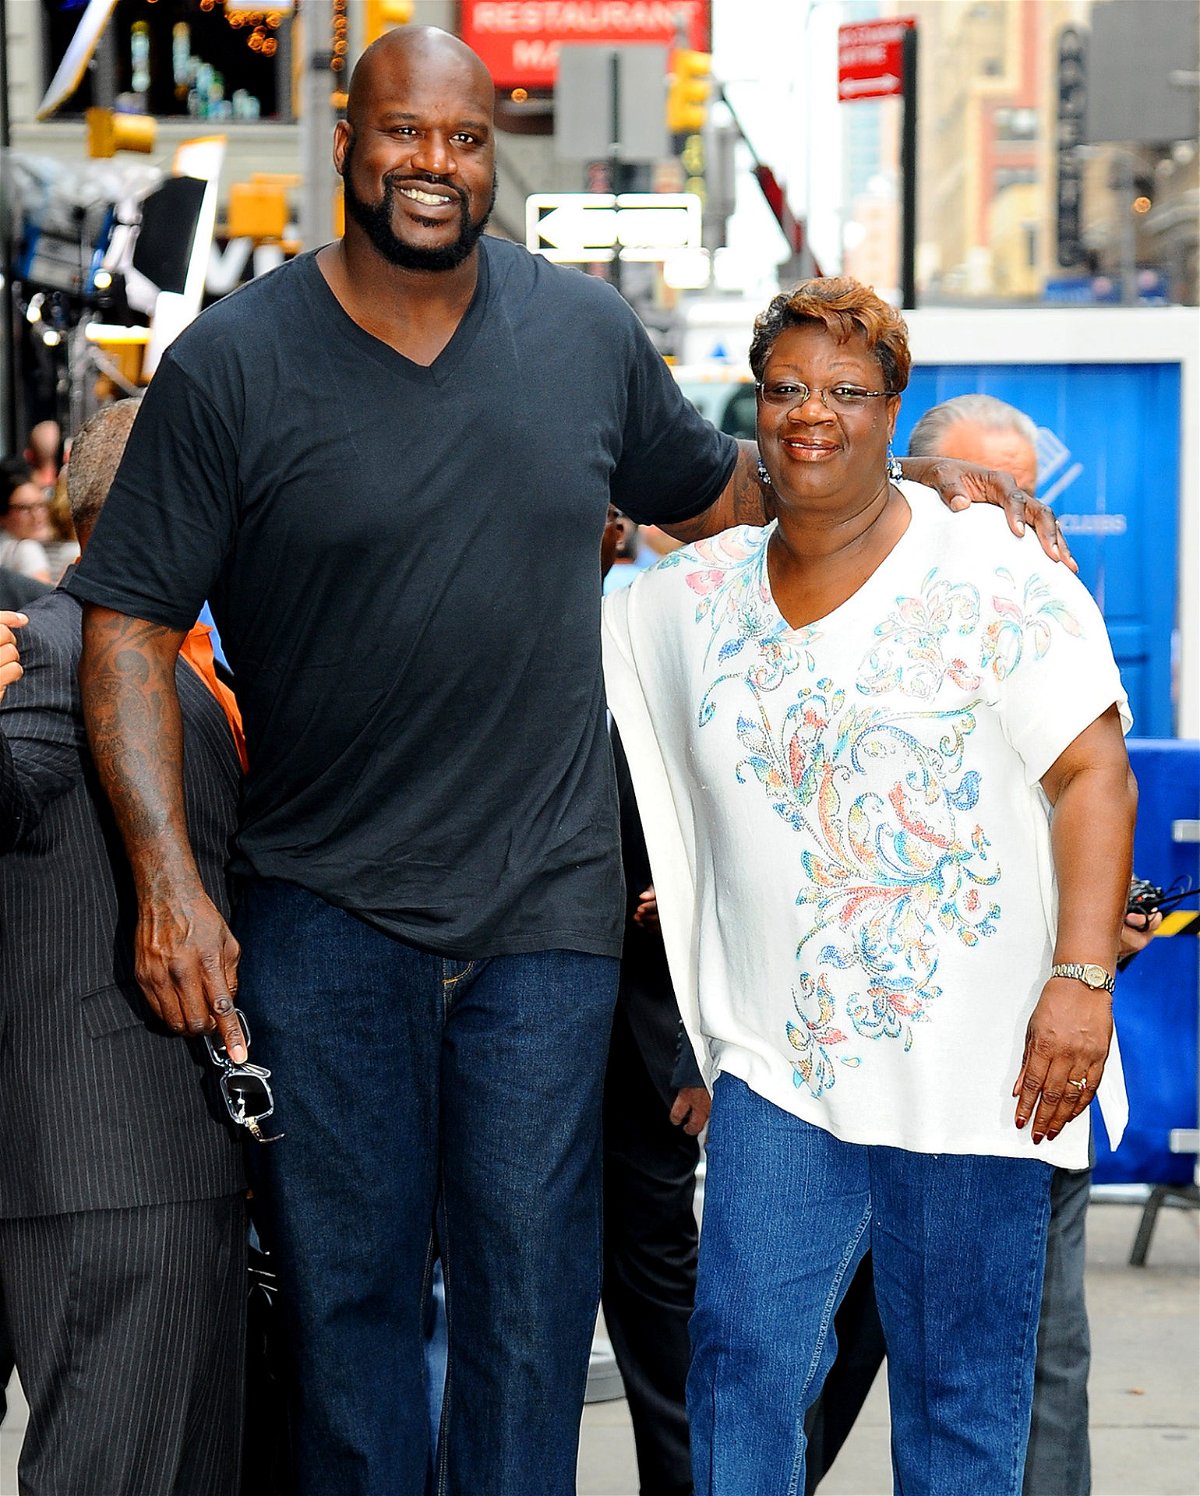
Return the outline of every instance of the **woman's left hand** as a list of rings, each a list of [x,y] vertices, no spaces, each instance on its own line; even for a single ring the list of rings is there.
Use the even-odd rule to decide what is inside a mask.
[[[1065,1125],[1086,1111],[1103,1074],[1113,1031],[1111,1000],[1106,993],[1093,991],[1074,979],[1061,977],[1048,980],[1028,1025],[1022,1067],[1012,1093],[1018,1100],[1015,1117],[1016,1127],[1023,1128],[1032,1120],[1033,1143],[1055,1138]]]
[[[989,503],[1003,508],[1010,528],[1017,536],[1023,535],[1026,525],[1032,525],[1045,552],[1053,561],[1060,561],[1076,572],[1078,568],[1052,510],[1018,486],[1015,479],[1008,473],[948,458],[936,457],[920,458],[906,457],[901,460],[905,476],[934,488],[947,506],[959,512],[972,503]]]

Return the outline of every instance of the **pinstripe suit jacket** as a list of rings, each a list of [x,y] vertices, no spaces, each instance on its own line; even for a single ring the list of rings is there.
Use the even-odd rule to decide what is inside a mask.
[[[615,722],[610,729],[618,794],[622,859],[626,888],[626,911],[617,1005],[625,1013],[647,1071],[667,1111],[681,1086],[703,1086],[703,1077],[683,1028],[661,933],[657,928],[645,929],[632,922],[641,892],[654,881],[628,763]]]
[[[76,677],[81,645],[81,607],[62,590],[31,603],[19,643],[25,676],[9,689],[0,708],[0,1219],[218,1197],[238,1190],[243,1182],[239,1143],[211,1086],[205,1048],[176,1038],[154,1022],[131,974],[136,902],[123,848],[87,748]],[[185,732],[184,775],[189,827],[203,882],[222,911],[228,913],[224,868],[236,819],[241,770],[225,715],[196,673],[180,661],[177,680]]]

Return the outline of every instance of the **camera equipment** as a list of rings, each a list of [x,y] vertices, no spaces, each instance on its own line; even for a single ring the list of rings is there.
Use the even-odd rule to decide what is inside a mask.
[[[1193,896],[1199,891],[1195,885],[1186,882],[1181,886],[1176,884],[1169,890],[1165,890],[1145,879],[1134,879],[1131,883],[1126,909],[1126,913],[1141,913],[1148,917],[1156,910],[1165,911]]]

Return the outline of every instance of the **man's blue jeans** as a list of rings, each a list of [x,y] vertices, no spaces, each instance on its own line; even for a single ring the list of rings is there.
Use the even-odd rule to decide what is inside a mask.
[[[314,1496],[422,1496],[430,1460],[423,1331],[435,1220],[446,1285],[449,1363],[434,1489],[477,1496],[565,1496],[574,1491],[579,1423],[600,1284],[599,1128],[604,1064],[617,978],[615,959],[558,951],[477,960],[449,960],[415,949],[297,887],[279,882],[249,882],[239,903],[236,930],[243,947],[239,999],[252,1031],[251,1060],[269,1066],[277,1109],[267,1129],[287,1136],[250,1152],[285,1300],[297,1384],[293,1436],[300,1491]]]
[[[771,1104],[734,1077],[721,1076],[716,1083],[711,1121],[688,1400],[697,1496],[793,1496],[804,1489],[804,1418],[834,1360],[833,1315],[868,1245],[872,1249],[880,1314],[887,1342],[895,1490],[905,1496],[1019,1496],[1027,1439],[1052,1169],[1036,1160],[907,1152],[901,1149],[847,1144]]]

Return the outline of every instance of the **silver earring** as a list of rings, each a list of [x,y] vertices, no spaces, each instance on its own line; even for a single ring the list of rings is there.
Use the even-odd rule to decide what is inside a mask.
[[[763,486],[768,488],[772,486],[771,478],[760,456],[757,461],[757,476],[760,482]]]
[[[889,482],[896,482],[902,480],[904,475],[900,461],[895,455],[890,442],[887,453],[886,474]]]

